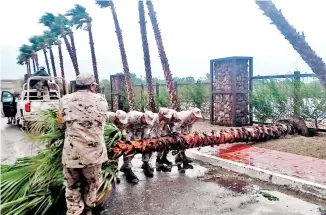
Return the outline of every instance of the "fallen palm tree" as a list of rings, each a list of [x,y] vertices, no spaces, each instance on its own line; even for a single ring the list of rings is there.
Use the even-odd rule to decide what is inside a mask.
[[[205,133],[181,134],[175,134],[170,136],[150,139],[131,141],[118,141],[109,151],[109,155],[116,159],[123,155],[128,155],[141,153],[162,151],[163,149],[167,149],[177,151],[183,149],[195,148],[207,146],[217,146],[221,144],[240,142],[260,142],[279,138],[286,135],[292,135],[301,131],[291,123],[283,123],[281,124],[256,126],[239,128],[218,131],[213,131],[209,134]]]
[[[31,132],[29,135],[33,141],[37,141],[46,145],[47,149],[35,156],[26,158],[20,158],[12,165],[1,165],[1,212],[6,215],[43,214],[57,214],[59,208],[64,209],[65,201],[61,159],[64,139],[64,132],[60,129],[56,119],[56,110],[49,110],[42,113],[38,122],[31,125]],[[210,134],[176,134],[172,136],[128,142],[120,140],[121,134],[115,125],[109,123],[105,125],[105,142],[108,150],[109,160],[103,166],[104,179],[98,192],[97,204],[101,204],[109,196],[117,171],[117,159],[122,155],[128,155],[153,151],[153,152],[168,148],[174,150],[184,149],[237,142],[247,142],[251,141],[258,142],[264,141],[281,137],[282,135],[293,134],[298,130],[295,123],[291,123],[291,121],[286,121],[285,123],[268,126],[257,126],[224,130],[218,132],[214,131]]]

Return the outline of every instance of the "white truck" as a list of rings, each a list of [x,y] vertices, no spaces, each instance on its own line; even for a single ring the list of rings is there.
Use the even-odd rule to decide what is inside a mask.
[[[61,98],[59,85],[56,82],[59,80],[65,81],[64,79],[59,77],[41,76],[34,76],[29,78],[25,84],[24,83],[23,89],[19,97],[15,98],[10,92],[6,91],[2,91],[2,96],[3,112],[8,116],[15,116],[15,120],[16,124],[20,126],[24,129],[28,126],[28,122],[37,120],[37,115],[38,117],[40,111],[53,108],[57,108],[59,104],[59,99]],[[42,83],[48,82],[48,87],[41,85],[41,87],[36,87],[36,89],[30,87],[31,81]],[[13,99],[9,101],[8,97]],[[7,98],[4,102],[3,98]]]

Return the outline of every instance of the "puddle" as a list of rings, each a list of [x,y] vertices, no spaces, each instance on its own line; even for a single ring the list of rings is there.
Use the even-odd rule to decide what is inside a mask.
[[[237,174],[231,171],[225,171],[218,169],[211,169],[205,176],[200,178],[201,181],[208,182],[212,182],[217,184],[234,192],[244,194],[251,192],[253,190],[253,186],[248,182],[248,179],[243,178]]]

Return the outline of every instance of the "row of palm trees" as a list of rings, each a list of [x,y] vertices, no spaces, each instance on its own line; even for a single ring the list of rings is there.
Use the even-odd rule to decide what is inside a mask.
[[[79,71],[78,63],[73,31],[74,29],[83,29],[88,31],[91,49],[91,54],[94,74],[97,82],[99,82],[95,52],[92,31],[92,24],[91,26],[92,19],[86,11],[86,9],[80,5],[76,4],[75,7],[67,11],[65,15],[61,14],[55,15],[51,13],[46,13],[39,19],[39,23],[43,25],[49,29],[44,31],[42,35],[36,35],[29,38],[30,45],[24,44],[19,49],[19,54],[17,58],[17,64],[26,65],[28,76],[32,75],[30,61],[32,61],[33,69],[34,72],[39,69],[38,54],[39,50],[43,52],[48,73],[52,76],[56,77],[58,76],[55,64],[55,59],[52,48],[57,46],[59,55],[61,77],[65,78],[62,50],[62,43],[61,39],[62,37],[66,46],[74,68],[75,74],[78,75]],[[51,68],[49,63],[48,52],[50,56]]]
[[[76,4],[74,8],[70,9],[65,15],[59,14],[56,16],[51,13],[46,13],[41,17],[39,22],[49,28],[40,35],[34,36],[29,39],[30,45],[23,45],[19,48],[20,53],[17,59],[19,64],[25,64],[27,68],[27,74],[31,75],[31,70],[30,59],[32,62],[34,72],[39,68],[37,51],[42,50],[44,54],[48,73],[52,75],[47,56],[47,49],[50,53],[50,56],[52,68],[53,76],[57,76],[52,47],[57,45],[59,56],[61,76],[65,77],[62,52],[61,39],[62,37],[66,46],[76,74],[79,75],[79,70],[76,49],[74,39],[73,29],[82,29],[88,31],[89,35],[90,46],[94,75],[99,84],[99,80],[92,30],[92,19],[83,6]],[[280,31],[290,43],[321,81],[322,85],[326,88],[326,66],[324,62],[311,48],[306,41],[303,35],[297,32],[295,28],[288,22],[280,11],[276,7],[272,1],[262,1],[256,0],[256,3],[268,18],[269,17]],[[168,89],[171,107],[176,110],[180,110],[180,105],[176,91],[167,57],[165,52],[162,38],[152,0],[146,0],[147,9],[154,33],[159,55],[161,62]],[[130,111],[135,109],[134,93],[132,85],[128,62],[122,34],[114,2],[109,0],[96,0],[96,3],[105,8],[110,7],[114,23],[120,51],[125,79],[126,88]],[[149,96],[148,97],[148,109],[155,111],[155,107],[154,91],[152,81],[152,76],[150,56],[148,44],[144,4],[143,0],[139,0],[138,5],[140,30],[142,41],[146,77]]]
[[[31,68],[30,61],[32,61],[34,73],[39,68],[37,52],[42,50],[45,58],[47,69],[50,75],[57,77],[57,75],[52,47],[57,45],[59,56],[61,75],[64,79],[65,75],[63,61],[61,37],[65,43],[77,77],[79,70],[73,32],[74,28],[87,30],[89,34],[89,39],[93,68],[95,79],[99,84],[97,65],[92,30],[92,19],[83,6],[76,4],[74,8],[69,10],[64,15],[60,14],[56,16],[51,13],[46,13],[40,18],[39,22],[48,28],[43,34],[34,36],[29,39],[30,45],[23,45],[19,48],[20,53],[17,59],[19,64],[26,65],[28,75],[31,75]],[[172,108],[179,110],[180,108],[175,87],[163,44],[162,38],[153,4],[150,0],[147,0],[146,3],[156,40],[157,46],[169,92]],[[122,34],[115,6],[113,1],[109,1],[97,0],[96,2],[102,7],[110,7],[120,50],[125,78],[128,103],[131,110],[135,109],[134,93],[132,85],[128,62]],[[152,75],[150,58],[147,35],[145,13],[144,3],[142,0],[138,2],[140,31],[141,35],[147,84],[149,95],[148,108],[155,112],[155,107],[154,90],[152,82]],[[51,69],[47,54],[49,50],[50,55]]]

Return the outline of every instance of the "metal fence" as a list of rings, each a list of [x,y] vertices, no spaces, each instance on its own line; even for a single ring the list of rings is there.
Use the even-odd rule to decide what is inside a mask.
[[[319,81],[314,74],[301,74],[300,71],[296,71],[292,74],[282,75],[258,76],[253,76],[250,81],[252,86],[251,95],[251,105],[256,102],[254,99],[260,96],[270,100],[269,103],[270,107],[264,107],[275,114],[271,116],[266,115],[267,121],[265,121],[269,123],[274,121],[278,119],[278,118],[295,115],[300,116],[300,105],[302,101],[302,93],[308,89],[313,89],[317,86],[321,86],[320,85]],[[263,121],[259,120],[260,117],[257,108],[253,107],[250,113],[253,115],[253,119],[252,123],[260,123]],[[260,105],[257,103],[256,107]]]

